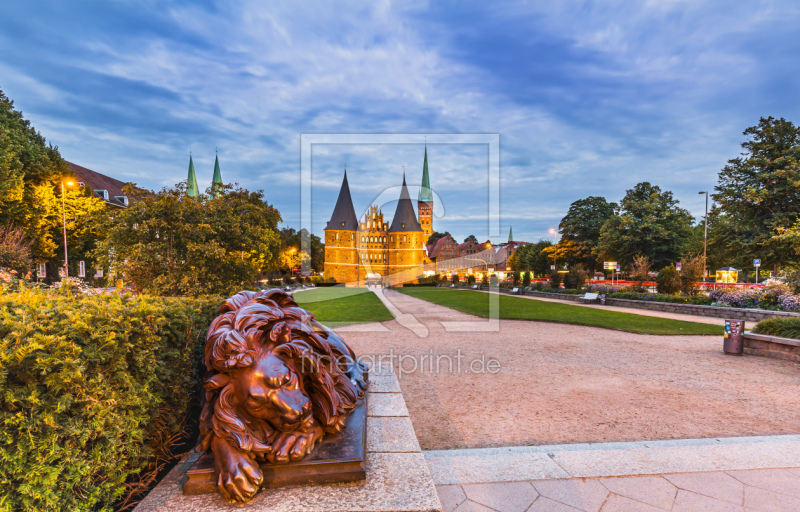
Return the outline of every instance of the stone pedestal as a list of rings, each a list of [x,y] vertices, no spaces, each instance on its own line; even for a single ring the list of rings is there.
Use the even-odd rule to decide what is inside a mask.
[[[243,510],[258,512],[387,512],[391,511],[420,512],[440,512],[441,508],[426,461],[421,451],[396,377],[390,366],[371,368],[367,403],[366,480],[358,482],[263,489],[246,505],[227,504],[218,494],[184,495],[181,488],[187,479],[186,473],[201,455],[193,454],[182,461],[160,482],[136,508],[134,512],[208,512]]]

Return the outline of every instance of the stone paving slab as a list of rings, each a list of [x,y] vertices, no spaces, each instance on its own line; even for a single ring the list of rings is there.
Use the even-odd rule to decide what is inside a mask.
[[[800,435],[656,441],[633,443],[607,443],[431,451],[425,453],[444,511],[490,510],[495,512],[574,511],[594,512],[629,511],[777,511],[800,512]],[[545,467],[561,475],[549,476]],[[537,459],[539,467],[529,463]]]

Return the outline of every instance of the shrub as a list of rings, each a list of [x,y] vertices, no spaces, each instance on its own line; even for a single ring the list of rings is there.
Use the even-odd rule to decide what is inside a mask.
[[[556,289],[560,288],[560,286],[562,279],[562,274],[561,274],[556,271],[551,271],[550,275],[549,276],[549,283],[551,288],[555,288]]]
[[[618,292],[622,290],[623,286],[619,285],[601,284],[591,284],[589,288],[590,292],[608,295],[609,294]]]
[[[637,282],[635,289],[640,292],[644,291],[644,287],[643,283],[649,279],[649,274],[651,270],[651,264],[647,256],[642,255],[634,256],[630,269],[630,275],[633,280]]]
[[[681,293],[685,295],[695,295],[699,292],[695,284],[702,278],[703,272],[703,259],[701,255],[696,256],[682,259],[681,264],[682,268],[680,273]]]
[[[525,271],[522,279],[522,287],[526,287],[530,286],[531,282],[531,280],[530,271]]]
[[[701,305],[711,305],[712,301],[710,298],[703,295],[688,296],[676,295],[670,295],[654,294],[630,291],[619,291],[621,292],[612,293],[607,296],[610,298],[659,302]]]
[[[0,411],[0,479],[3,483],[2,509],[25,511],[109,511],[113,504],[145,489],[171,457],[170,448],[180,440],[189,408],[199,391],[198,371],[205,332],[221,301],[209,298],[160,298],[107,295],[88,297],[63,291],[24,290],[0,296]]]
[[[796,339],[800,339],[800,318],[796,317],[777,317],[760,321],[753,327],[752,332],[760,334]]]
[[[670,295],[678,293],[681,288],[680,274],[674,265],[672,264],[663,268],[659,271],[656,277],[656,281],[657,285],[656,288],[659,294],[665,294]]]
[[[512,272],[511,275],[512,283],[513,287],[517,287],[519,283],[519,274],[516,272]]]
[[[474,285],[476,280],[474,275],[468,275],[467,278],[467,282],[469,286],[470,286]]]
[[[458,285],[459,281],[459,277],[457,273],[453,273],[452,276],[452,284],[454,285]]]
[[[581,265],[576,265],[571,268],[567,274],[565,274],[563,279],[564,283],[564,287],[568,289],[580,290],[585,282],[586,278],[586,273]]]
[[[497,274],[492,274],[490,278],[490,282],[491,286],[498,286],[499,280]]]
[[[12,227],[0,227],[0,268],[17,271],[18,275],[23,275],[29,272],[32,268],[31,248],[32,242],[26,239],[23,231]]]

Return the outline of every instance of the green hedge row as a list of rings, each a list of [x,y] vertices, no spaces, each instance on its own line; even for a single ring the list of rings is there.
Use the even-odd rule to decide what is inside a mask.
[[[66,292],[25,290],[0,296],[0,493],[0,510],[41,511],[108,511],[132,492],[146,487],[185,427],[188,409],[196,396],[199,366],[205,332],[221,301],[216,298],[167,298],[103,296],[87,297]]]
[[[753,327],[752,332],[759,334],[796,339],[800,339],[800,318],[796,317],[776,317],[764,320],[759,322]]]

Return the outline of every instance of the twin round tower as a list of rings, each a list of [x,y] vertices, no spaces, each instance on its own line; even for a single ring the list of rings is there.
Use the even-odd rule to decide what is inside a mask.
[[[325,250],[324,273],[326,278],[333,278],[340,283],[360,282],[377,279],[414,268],[429,262],[424,249],[427,239],[433,232],[432,222],[433,200],[430,184],[426,147],[424,158],[422,182],[417,201],[417,213],[415,213],[404,175],[399,199],[391,224],[384,222],[383,214],[377,206],[370,206],[360,223],[354,209],[348,183],[346,171],[334,210],[325,230]]]

